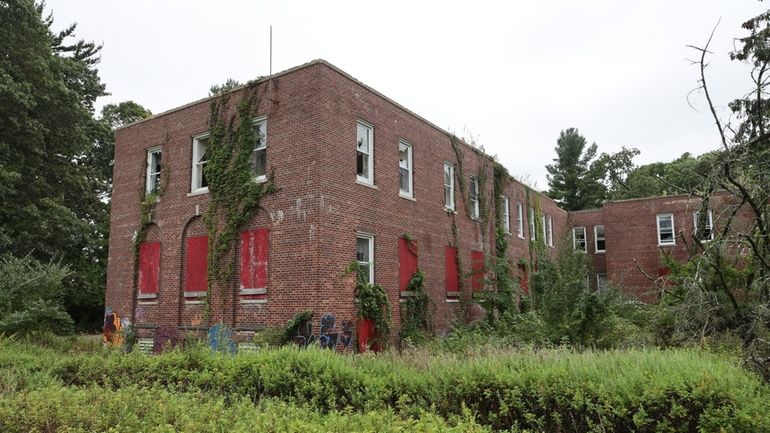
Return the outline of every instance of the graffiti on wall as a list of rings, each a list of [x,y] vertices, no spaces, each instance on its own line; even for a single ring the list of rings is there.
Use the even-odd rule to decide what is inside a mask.
[[[110,307],[106,307],[105,310],[103,330],[103,342],[106,344],[117,345],[121,345],[123,342],[122,332],[123,324],[120,317]]]
[[[291,340],[300,347],[307,347],[317,343],[322,349],[339,350],[347,350],[351,345],[353,337],[353,322],[349,320],[343,321],[337,329],[335,316],[331,314],[326,314],[321,317],[319,324],[319,332],[317,336],[313,333],[313,325],[311,320],[304,320],[298,326],[296,335]]]

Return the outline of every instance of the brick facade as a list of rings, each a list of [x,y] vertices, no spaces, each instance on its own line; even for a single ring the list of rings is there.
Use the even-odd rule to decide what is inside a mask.
[[[245,230],[268,229],[267,293],[245,297],[239,292],[238,271],[225,296],[211,299],[212,322],[223,322],[235,330],[237,339],[247,339],[253,330],[266,326],[280,326],[300,311],[314,311],[316,335],[322,316],[334,316],[336,329],[349,328],[355,323],[354,277],[342,271],[356,259],[356,235],[363,232],[374,237],[374,280],[386,289],[393,308],[393,320],[397,333],[402,295],[399,290],[399,239],[406,236],[415,241],[418,267],[426,273],[425,286],[435,308],[433,315],[437,330],[444,333],[453,321],[480,315],[471,302],[469,271],[472,251],[494,254],[493,159],[472,147],[460,142],[463,173],[459,173],[458,159],[449,134],[320,59],[258,82],[259,103],[253,115],[267,118],[267,166],[273,170],[279,192],[262,200],[262,209]],[[191,194],[193,137],[208,131],[211,97],[152,117],[117,130],[116,141],[106,307],[132,323],[146,337],[160,327],[191,330],[205,330],[203,302],[184,295],[188,238],[207,234],[202,219],[209,203],[209,194]],[[138,297],[134,267],[134,235],[140,228],[140,204],[144,196],[148,149],[162,147],[163,190],[144,241],[160,242],[160,277],[157,298]],[[509,178],[502,191],[510,198],[510,256],[514,263],[530,254],[530,207],[551,222],[554,243],[566,237],[569,216],[552,201]],[[356,127],[359,120],[373,126],[373,186],[356,181]],[[489,216],[486,225],[466,213],[468,195],[461,193],[459,181],[486,172],[479,185]],[[454,245],[453,220],[456,227],[461,280],[459,297],[446,291],[446,246]],[[412,146],[413,198],[403,198],[399,193],[399,142]],[[455,165],[456,213],[444,210],[444,162]],[[523,236],[518,236],[516,203],[523,204]],[[237,100],[244,90],[235,90],[230,98]],[[240,264],[240,249],[233,260]]]

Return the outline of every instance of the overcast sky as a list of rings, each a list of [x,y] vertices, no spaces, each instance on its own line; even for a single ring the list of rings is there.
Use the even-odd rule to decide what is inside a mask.
[[[739,24],[763,11],[764,4],[754,0],[624,0],[459,2],[397,1],[223,1],[160,0],[104,1],[47,0],[47,9],[53,11],[56,29],[77,21],[79,37],[104,44],[99,74],[111,95],[100,99],[97,106],[131,99],[158,113],[206,96],[211,85],[233,78],[243,82],[269,73],[269,25],[273,26],[273,72],[277,72],[321,57],[434,123],[461,136],[472,135],[516,175],[547,188],[545,165],[552,161],[559,131],[576,126],[588,140],[597,142],[600,151],[613,152],[624,146],[641,149],[636,164],[671,160],[686,152],[699,154],[717,147],[717,136],[701,93],[690,96],[697,110],[688,107],[687,94],[697,86],[698,70],[687,61],[697,55],[687,44],[703,45],[718,20],[708,77],[713,95],[727,117],[726,102],[748,91],[747,68],[728,59],[736,37],[745,34]]]

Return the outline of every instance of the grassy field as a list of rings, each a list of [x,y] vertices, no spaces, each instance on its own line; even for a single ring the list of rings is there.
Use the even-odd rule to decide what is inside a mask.
[[[121,432],[372,431],[437,431],[658,432],[770,432],[770,389],[730,359],[695,350],[639,350],[577,353],[569,350],[497,350],[475,353],[445,354],[416,350],[402,354],[344,355],[313,349],[278,348],[232,356],[217,354],[201,346],[154,356],[103,349],[96,343],[81,340],[40,346],[3,337],[0,341],[0,432]]]

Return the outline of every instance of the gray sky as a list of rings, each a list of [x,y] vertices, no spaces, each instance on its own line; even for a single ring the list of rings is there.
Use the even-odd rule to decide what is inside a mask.
[[[243,82],[269,73],[269,25],[273,25],[273,72],[277,72],[321,57],[434,123],[461,136],[471,135],[515,174],[546,189],[545,166],[553,160],[555,143],[561,129],[576,126],[588,140],[597,142],[600,151],[612,152],[624,145],[642,150],[636,164],[671,160],[686,152],[699,154],[717,147],[717,136],[701,93],[690,96],[697,110],[688,107],[687,94],[697,86],[698,70],[686,60],[697,56],[686,44],[703,45],[721,17],[711,48],[714,53],[708,75],[713,95],[725,117],[727,102],[749,90],[747,67],[730,61],[727,54],[733,47],[734,38],[745,34],[739,24],[763,11],[764,4],[754,0],[668,0],[498,1],[310,1],[245,1],[137,0],[120,2],[100,0],[47,0],[47,9],[54,12],[56,29],[77,21],[79,37],[104,44],[99,72],[111,95],[100,99],[97,106],[131,99],[158,113],[206,96],[210,86],[231,77]]]

